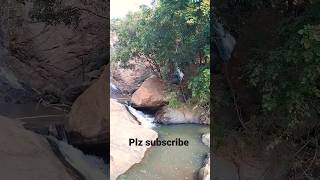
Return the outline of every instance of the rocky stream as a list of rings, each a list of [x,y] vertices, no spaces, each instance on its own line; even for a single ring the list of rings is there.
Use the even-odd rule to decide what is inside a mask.
[[[131,61],[131,66],[134,69],[125,69],[118,66],[111,68],[111,74],[110,89],[111,101],[110,105],[111,109],[110,129],[111,145],[111,160],[110,165],[111,175],[111,179],[128,180],[177,179],[210,179],[209,162],[204,169],[200,169],[206,165],[205,161],[209,154],[210,139],[208,122],[202,121],[199,112],[187,106],[175,109],[165,106],[165,87],[164,82],[152,74],[144,64],[138,61]],[[133,146],[129,146],[128,142],[130,138],[135,138],[143,140],[174,140],[179,138],[188,141],[188,146]],[[120,127],[122,131],[121,135],[117,132]],[[121,124],[112,121],[120,121],[121,116]],[[206,145],[201,141],[207,141]],[[204,133],[209,135],[203,137]],[[127,156],[127,160],[123,159]]]

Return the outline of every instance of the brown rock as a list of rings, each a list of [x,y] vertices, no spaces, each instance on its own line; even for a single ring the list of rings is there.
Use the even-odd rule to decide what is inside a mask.
[[[89,79],[83,79],[86,75],[105,64],[108,58],[107,51],[107,44],[109,32],[107,31],[108,21],[104,18],[99,17],[98,15],[106,15],[107,3],[106,1],[91,0],[90,2],[79,0],[62,0],[62,4],[72,7],[82,9],[78,26],[66,25],[60,22],[56,25],[48,25],[44,22],[34,22],[29,15],[33,7],[33,3],[28,1],[25,4],[16,2],[11,3],[14,20],[11,21],[13,28],[9,25],[0,27],[4,34],[0,39],[5,45],[7,52],[5,57],[1,57],[7,64],[6,68],[12,71],[16,79],[29,87],[34,89],[42,95],[45,89],[51,101],[51,94],[58,97],[54,97],[54,101],[60,100],[62,91],[70,86],[80,84]],[[46,88],[51,85],[50,91]],[[9,17],[0,17],[0,21],[4,18]]]
[[[22,126],[13,120],[2,117],[0,117],[0,160],[1,158],[0,169],[1,179],[8,180],[21,180],[19,179],[28,180],[42,179],[51,180],[74,180],[68,173],[63,165],[58,159],[52,151],[48,142],[42,137],[30,131],[25,130]]]
[[[123,93],[130,94],[130,95],[139,88],[144,81],[148,78],[154,74],[154,73],[149,67],[148,63],[144,62],[142,57],[138,59],[135,59],[129,60],[127,67],[123,67],[118,64],[114,64],[111,68],[111,72],[113,81],[119,88]]]
[[[131,102],[135,107],[139,107],[154,108],[159,107],[165,104],[165,86],[164,82],[160,79],[154,76],[144,81],[137,91],[136,90],[132,96],[131,101]]]
[[[108,119],[109,119],[108,110],[109,109],[107,97],[108,96],[107,71],[108,68],[105,68],[105,70],[99,79],[88,89],[81,95],[77,99],[73,105],[68,122],[67,128],[68,132],[72,133],[76,133],[85,138],[90,142],[95,143],[93,142],[100,143],[107,143],[107,137],[109,136],[108,127],[109,126]]]
[[[155,116],[155,122],[166,124],[179,124],[188,123],[205,124],[209,124],[209,121],[203,121],[202,114],[202,110],[198,108],[194,108],[190,106],[186,105],[182,105],[178,108],[174,108],[164,107],[162,108],[158,111],[157,112]]]
[[[144,145],[142,146],[129,146],[129,138],[137,138],[144,141],[147,140],[155,140],[158,136],[156,132],[150,129],[148,129],[138,124],[129,113],[124,106],[113,99],[110,99],[110,161],[110,176],[111,180],[115,180],[118,176],[124,173],[133,165],[140,162],[144,156],[144,154],[148,147]]]

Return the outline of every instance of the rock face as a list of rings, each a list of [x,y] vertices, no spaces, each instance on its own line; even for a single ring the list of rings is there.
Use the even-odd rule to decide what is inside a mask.
[[[157,123],[170,124],[179,124],[188,123],[205,124],[209,124],[209,121],[203,120],[201,114],[202,116],[201,110],[197,109],[198,108],[194,109],[191,107],[186,106],[188,105],[183,105],[180,107],[175,109],[167,107],[164,107],[157,112],[155,116],[155,120]]]
[[[68,132],[72,134],[78,135],[86,139],[87,143],[108,143],[107,137],[109,136],[109,125],[108,121],[109,117],[108,113],[109,107],[107,98],[109,90],[107,81],[108,75],[107,71],[108,69],[106,66],[105,70],[99,79],[76,100],[72,107],[69,118],[67,128]]]
[[[67,172],[65,168],[61,162],[57,159],[52,151],[51,151],[49,143],[42,137],[30,131],[26,130],[16,122],[12,120],[2,117],[0,117],[0,160],[1,158],[0,169],[1,179],[16,179],[33,180],[37,179],[58,180],[58,179],[65,180],[71,180],[73,179]]]
[[[296,151],[288,149],[288,145],[280,144],[275,148],[271,150],[266,148],[266,147],[269,142],[260,142],[259,144],[247,146],[240,137],[234,135],[230,135],[224,139],[224,144],[218,148],[217,148],[213,157],[212,169],[214,173],[211,175],[213,179],[244,179],[277,180],[282,180],[287,178],[288,172],[293,156]]]
[[[202,180],[210,180],[210,154],[208,154],[208,157],[205,161],[205,165],[204,167],[200,169],[199,174],[199,179]]]
[[[158,78],[154,76],[144,81],[137,91],[134,92],[131,99],[131,103],[136,107],[152,108],[156,108],[161,106],[165,104],[165,84]]]
[[[63,23],[59,23],[55,25],[50,25],[43,22],[34,22],[29,14],[35,5],[31,2],[27,2],[23,4],[16,1],[9,3],[15,14],[11,14],[11,22],[0,25],[0,41],[5,49],[6,53],[2,53],[1,61],[0,65],[4,68],[6,72],[11,71],[15,79],[19,79],[18,83],[23,87],[24,86],[34,90],[45,99],[49,101],[56,102],[62,101],[64,96],[68,96],[68,94],[64,94],[64,90],[72,86],[80,85],[91,80],[91,76],[93,71],[97,70],[106,63],[108,57],[107,44],[109,32],[107,30],[108,22],[107,18],[102,18],[107,15],[107,2],[95,0],[86,1],[78,0],[62,0],[62,4],[77,9],[81,9],[78,25],[67,25]],[[0,18],[0,22],[5,22],[9,17],[4,16]]]
[[[210,180],[210,153],[208,153],[207,157],[204,164],[206,165],[200,169],[199,174],[199,179],[202,180]],[[207,146],[210,148],[210,133],[207,133],[202,135],[202,142]]]
[[[126,171],[133,165],[141,161],[144,156],[144,154],[148,147],[144,145],[145,146],[129,146],[129,138],[137,138],[144,141],[147,140],[155,140],[158,136],[156,132],[150,129],[145,128],[137,123],[129,113],[124,106],[113,99],[110,99],[110,160],[110,176],[111,180],[115,180],[118,176],[122,174]]]
[[[114,83],[123,93],[132,95],[131,94],[135,91],[136,91],[145,80],[154,74],[154,73],[150,68],[148,64],[144,62],[142,57],[138,59],[133,59],[129,61],[127,67],[122,67],[118,64],[113,63],[113,65],[111,68],[112,80]]]

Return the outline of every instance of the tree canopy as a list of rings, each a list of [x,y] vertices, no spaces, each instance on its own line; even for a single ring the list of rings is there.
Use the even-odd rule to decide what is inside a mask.
[[[172,1],[168,0],[161,0],[153,7],[141,6],[140,11],[128,14],[124,19],[113,20],[113,25],[118,37],[118,42],[116,48],[116,54],[115,59],[120,60],[124,62],[135,56],[145,56],[154,60],[154,63],[161,68],[165,68],[168,61],[175,61],[179,66],[183,67],[195,61],[196,57],[200,55],[208,59],[209,53],[209,0],[199,1],[201,2],[187,1],[180,1],[176,0]],[[164,71],[166,69],[158,69]]]
[[[189,0],[184,1],[178,0],[158,0],[153,7],[141,6],[139,11],[133,13],[129,13],[124,19],[113,19],[111,23],[111,30],[116,32],[118,40],[115,46],[115,54],[112,60],[120,61],[124,63],[134,57],[138,57],[145,56],[152,64],[161,77],[164,78],[169,74],[169,66],[173,64],[179,67],[183,72],[191,64],[198,64],[199,76],[206,77],[205,83],[209,83],[210,76],[207,76],[208,72],[210,75],[209,66],[209,47],[210,39],[209,35],[210,28],[209,17],[210,7],[209,0],[203,0],[199,1]],[[204,65],[207,69],[206,71],[202,70]],[[203,87],[208,89],[209,85],[207,84]],[[194,94],[198,94],[202,96],[204,94],[199,92]],[[204,78],[198,78],[199,81]],[[195,79],[192,83],[195,84]],[[202,85],[200,82],[198,85]]]

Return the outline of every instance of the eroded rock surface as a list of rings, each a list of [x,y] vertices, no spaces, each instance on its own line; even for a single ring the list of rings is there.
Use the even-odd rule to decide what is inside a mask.
[[[84,138],[86,143],[108,143],[109,129],[109,117],[108,110],[109,112],[108,94],[109,90],[107,80],[108,76],[107,69],[108,69],[106,66],[105,70],[99,79],[89,88],[80,96],[77,99],[73,105],[69,117],[67,128],[68,132],[72,134],[77,134]],[[78,141],[76,138],[74,141]]]
[[[113,63],[113,65],[111,68],[112,80],[123,93],[128,94],[130,95],[136,91],[147,78],[151,77],[154,73],[150,67],[148,63],[144,62],[142,57],[139,59],[133,59],[128,61],[127,67],[123,67],[119,64]]]
[[[80,17],[77,25],[70,25],[62,23],[51,25],[44,22],[37,22],[29,16],[34,6],[32,2],[28,1],[24,3],[13,1],[4,5],[3,11],[4,15],[0,17],[0,45],[5,50],[0,50],[1,61],[0,66],[6,70],[1,72],[12,72],[13,78],[19,80],[20,87],[27,87],[47,101],[54,103],[60,102],[64,100],[64,96],[70,96],[63,91],[71,86],[81,86],[85,82],[90,82],[95,75],[92,72],[99,70],[102,65],[106,64],[108,56],[107,45],[109,32],[106,30],[108,25],[107,14],[107,5],[106,1],[90,0],[91,1],[73,0],[69,1],[63,0],[64,7],[71,7],[76,9],[80,9]],[[11,14],[6,13],[5,8],[12,9]],[[7,86],[14,87],[11,81]],[[14,96],[8,96],[14,98]]]
[[[182,105],[182,106],[178,108],[174,108],[164,107],[157,112],[155,117],[155,121],[158,123],[169,124],[182,124],[186,123],[205,124],[209,124],[211,123],[205,119],[207,118],[202,118],[202,110],[198,108],[194,108],[187,105]]]
[[[48,142],[42,137],[30,131],[25,130],[22,126],[13,120],[4,117],[0,117],[0,160],[1,158],[0,169],[1,179],[13,180],[17,179],[30,180],[40,179],[53,180],[73,180],[66,170],[62,163],[58,159],[52,151]]]
[[[138,123],[127,110],[124,106],[113,99],[110,99],[110,135],[111,133],[110,142],[110,176],[111,180],[115,180],[118,176],[124,173],[133,165],[140,162],[144,156],[145,152],[148,148],[146,145],[140,146],[129,146],[129,138],[137,138],[144,141],[147,140],[153,140],[157,138],[158,134],[154,131],[150,129],[144,127],[138,124]]]
[[[136,107],[151,108],[156,108],[160,107],[165,104],[166,101],[165,96],[165,85],[163,81],[157,77],[154,76],[149,78],[143,82],[139,89],[134,92],[131,99],[131,103]]]

